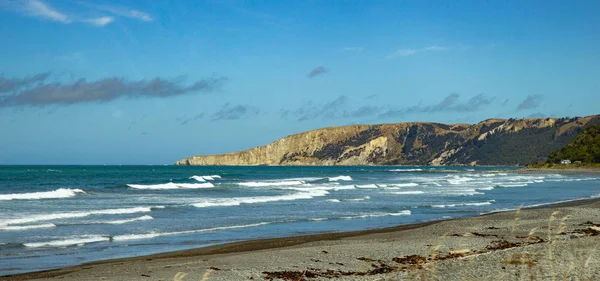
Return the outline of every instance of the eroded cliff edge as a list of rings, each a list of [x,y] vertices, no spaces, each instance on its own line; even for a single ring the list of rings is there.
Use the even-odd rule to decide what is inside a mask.
[[[324,128],[292,135],[278,140],[267,145],[233,153],[195,156],[178,161],[175,165],[521,165],[545,159],[554,150],[564,146],[587,126],[600,123],[600,114],[586,117],[566,118],[512,119],[489,119],[476,124],[448,124],[416,122],[372,125],[358,125]]]

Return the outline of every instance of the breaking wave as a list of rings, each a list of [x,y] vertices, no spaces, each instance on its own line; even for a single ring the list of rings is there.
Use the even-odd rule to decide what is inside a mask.
[[[134,189],[151,190],[161,190],[182,189],[190,189],[207,188],[211,188],[215,186],[211,183],[194,183],[190,184],[186,183],[174,183],[170,182],[170,183],[163,184],[149,185],[127,184],[127,186]]]
[[[99,242],[106,242],[110,241],[110,237],[100,236],[78,236],[67,239],[59,240],[54,240],[50,241],[42,242],[22,243],[26,247],[63,247],[75,245],[82,245],[90,243]]]
[[[335,177],[328,177],[329,181],[351,181],[353,180],[352,177],[343,175]]]
[[[315,221],[336,220],[345,220],[358,219],[375,217],[396,216],[405,216],[410,215],[412,214],[410,210],[404,210],[399,212],[393,213],[380,213],[368,214],[353,216],[331,217],[333,218],[314,218],[308,219],[311,221]]]
[[[380,188],[375,184],[367,184],[365,185],[356,185],[356,188],[367,189],[375,189]]]
[[[23,224],[38,222],[43,221],[48,221],[62,219],[80,218],[89,216],[94,215],[110,215],[129,214],[138,213],[151,212],[152,208],[150,207],[135,207],[133,208],[110,209],[102,210],[96,210],[80,212],[57,213],[51,214],[45,214],[33,215],[28,217],[12,219],[4,220],[0,222],[0,226],[16,225]],[[153,207],[156,208],[164,208],[163,206]]]
[[[55,225],[50,223],[48,224],[31,225],[19,226],[4,226],[0,227],[0,231],[22,231],[27,230],[36,229],[53,228],[57,226]]]
[[[395,172],[420,172],[424,170],[419,168],[415,168],[413,169],[392,169],[388,171]]]
[[[279,181],[275,182],[241,182],[236,184],[240,186],[253,187],[261,187],[282,186],[288,186],[301,185],[305,183],[304,181]]]
[[[29,200],[46,199],[67,198],[76,196],[79,193],[86,193],[80,189],[75,189],[61,188],[53,191],[41,192],[26,193],[4,194],[0,194],[0,200]]]
[[[142,234],[135,234],[119,235],[112,237],[112,241],[123,241],[134,240],[149,239],[163,236],[167,236],[189,234],[207,232],[212,232],[221,230],[225,230],[243,228],[255,227],[275,223],[273,222],[261,222],[259,223],[250,224],[218,227],[211,228],[205,229],[193,230],[173,232],[158,232]]]
[[[195,175],[189,178],[200,182],[211,181],[218,178],[222,178],[221,177],[220,175],[200,176]]]
[[[243,204],[248,204],[263,203],[281,201],[290,201],[304,199],[311,199],[315,197],[326,196],[329,192],[322,190],[310,190],[312,191],[302,192],[287,195],[271,196],[244,197],[228,198],[215,198],[192,204],[192,206],[200,208],[212,207],[231,206],[237,206]]]
[[[132,222],[139,221],[151,220],[154,218],[151,216],[147,215],[139,217],[129,219],[117,220],[101,222],[104,224],[124,224]]]
[[[423,194],[426,192],[420,191],[402,191],[398,192],[390,192],[391,194],[404,195],[412,195]]]
[[[431,205],[431,207],[436,208],[448,208],[462,206],[480,206],[491,205],[496,200],[488,200],[490,201],[480,202],[461,203],[442,205]]]

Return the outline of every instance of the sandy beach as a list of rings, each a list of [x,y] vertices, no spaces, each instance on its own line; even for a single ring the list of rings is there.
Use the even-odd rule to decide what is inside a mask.
[[[433,222],[354,232],[324,234],[240,242],[149,256],[98,262],[54,270],[0,277],[2,281],[15,280],[328,280],[332,278],[342,280],[595,280],[600,272],[600,254],[596,249],[600,248],[600,199],[574,201],[548,206],[489,214],[476,217]]]

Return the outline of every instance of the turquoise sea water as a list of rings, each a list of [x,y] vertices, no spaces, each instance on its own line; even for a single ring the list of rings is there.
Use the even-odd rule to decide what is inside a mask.
[[[193,248],[235,241],[316,233],[367,229],[456,217],[473,216],[488,212],[597,196],[600,192],[600,177],[593,175],[521,175],[504,168],[426,167],[188,167],[163,166],[0,166],[0,275],[49,269],[99,260],[126,257]]]

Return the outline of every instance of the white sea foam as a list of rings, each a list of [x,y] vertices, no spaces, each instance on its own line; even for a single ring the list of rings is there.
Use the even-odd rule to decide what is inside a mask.
[[[328,177],[329,181],[350,181],[354,180],[349,176],[346,176],[342,175],[341,176],[333,177]]]
[[[219,175],[201,176],[193,175],[195,176],[190,177],[190,179],[193,179],[200,182],[204,182],[208,180],[211,181],[216,179],[220,179],[222,177]]]
[[[190,189],[207,188],[211,188],[215,186],[211,183],[197,183],[193,184],[181,183],[175,183],[172,182],[164,184],[148,185],[130,184],[126,185],[133,189],[150,190],[161,190],[182,189]]]
[[[323,180],[328,178],[320,177],[299,177],[297,178],[286,178],[281,180],[284,181],[300,181],[307,182],[318,181]]]
[[[164,236],[180,235],[197,233],[208,232],[212,232],[216,231],[234,229],[254,227],[270,224],[275,222],[262,222],[258,223],[242,225],[227,226],[210,228],[206,229],[193,230],[173,232],[157,232],[142,234],[136,234],[120,235],[112,237],[112,241],[123,241],[134,240],[149,239]]]
[[[355,219],[370,218],[375,217],[396,216],[402,216],[411,215],[411,211],[409,210],[404,210],[399,212],[393,213],[376,213],[360,215],[352,216],[333,217],[329,218],[313,218],[307,219],[310,221],[316,221],[337,220],[348,220]]]
[[[366,197],[352,199],[348,199],[345,201],[362,201],[367,200],[371,198],[370,196],[364,196]]]
[[[412,183],[405,183],[389,184],[385,185],[385,187],[394,188],[411,187],[416,187],[420,185],[418,183],[414,183],[410,182]]]
[[[195,176],[190,177],[190,179],[193,179],[200,182],[205,182],[206,180],[201,176],[193,175]]]
[[[423,194],[426,192],[420,191],[402,191],[398,192],[390,192],[391,194],[404,195],[412,195]]]
[[[329,192],[322,190],[312,190],[305,192],[300,192],[286,195],[270,196],[245,197],[223,198],[214,198],[193,204],[191,205],[200,208],[212,207],[229,206],[237,206],[243,204],[265,203],[269,202],[284,201],[291,201],[303,199],[311,199],[315,197],[326,196]]]
[[[301,185],[305,183],[304,181],[270,181],[268,182],[243,182],[237,183],[237,185],[249,187],[271,187],[284,186],[288,186]]]
[[[67,239],[42,242],[22,243],[26,247],[64,247],[74,245],[82,245],[90,243],[99,242],[106,242],[110,241],[110,238],[105,236],[76,236]]]
[[[21,218],[9,219],[0,221],[0,226],[26,224],[35,222],[56,220],[63,219],[80,218],[89,216],[94,215],[109,215],[128,214],[148,212],[151,212],[151,207],[135,207],[133,208],[107,209],[103,210],[95,210],[78,212],[58,213],[42,214],[38,214],[26,217]]]
[[[61,188],[53,191],[41,192],[26,193],[4,194],[0,194],[0,200],[27,200],[46,199],[67,198],[76,196],[79,193],[86,193],[80,189],[75,189]]]
[[[462,177],[454,175],[451,179],[447,179],[447,182],[453,185],[456,185],[465,184],[465,183],[473,180],[473,178],[467,177]]]
[[[22,231],[27,230],[36,229],[53,228],[57,226],[55,225],[50,223],[48,224],[31,225],[19,226],[0,226],[0,231]]]
[[[186,189],[190,189],[207,188],[211,188],[215,186],[211,183],[197,183],[193,184],[183,183],[177,183],[176,185],[180,188]]]
[[[139,221],[151,220],[154,218],[151,216],[147,215],[139,217],[129,219],[117,220],[102,222],[104,224],[124,224],[132,222]]]
[[[308,184],[304,184],[301,186],[278,187],[275,189],[286,190],[292,190],[301,191],[305,192],[313,190],[333,191],[344,190],[349,190],[357,188],[353,185],[318,185]]]
[[[399,212],[393,213],[379,213],[360,215],[356,216],[352,216],[340,217],[342,219],[355,219],[364,218],[375,217],[394,216],[400,216],[411,215],[411,211],[409,210],[404,210]]]
[[[495,188],[493,187],[479,187],[475,189],[478,190],[487,190],[485,191],[489,190],[493,190]]]
[[[415,168],[413,169],[392,169],[388,171],[395,172],[419,172],[424,170],[419,168]]]
[[[480,202],[471,202],[461,203],[442,205],[431,205],[431,207],[436,208],[448,208],[460,206],[480,206],[491,205],[496,200],[488,200],[490,201]]]
[[[497,186],[504,187],[524,187],[528,185],[527,183],[518,183],[516,184],[500,184]]]
[[[338,199],[329,199],[325,200],[328,202],[332,202],[337,203],[342,202]]]
[[[357,188],[366,189],[376,189],[379,187],[375,184],[367,184],[365,185],[356,185]]]

